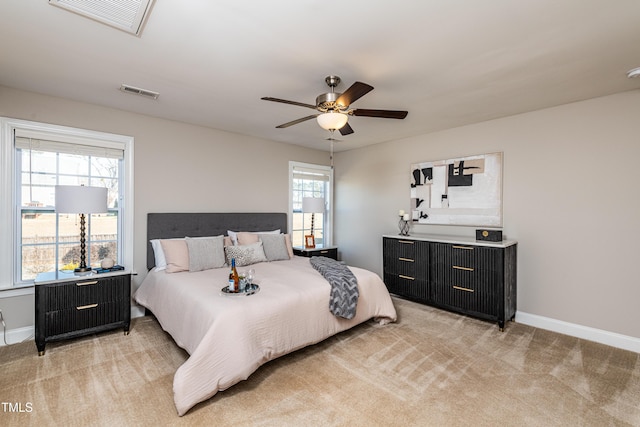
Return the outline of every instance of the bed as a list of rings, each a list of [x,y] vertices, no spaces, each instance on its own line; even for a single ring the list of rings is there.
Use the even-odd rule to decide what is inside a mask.
[[[360,268],[349,267],[357,279],[358,297],[354,318],[348,319],[332,314],[329,310],[330,283],[310,265],[310,258],[295,256],[290,258],[258,262],[238,269],[254,268],[259,291],[252,295],[228,295],[221,291],[228,283],[229,267],[211,268],[169,272],[156,266],[156,255],[150,242],[147,249],[147,265],[149,272],[134,295],[135,301],[152,312],[164,330],[169,333],[177,344],[188,352],[189,358],[176,371],[173,384],[174,400],[178,415],[182,416],[195,405],[247,378],[266,362],[306,346],[311,345],[368,320],[384,324],[396,321],[396,312],[386,287],[377,274]],[[260,236],[266,253],[267,242],[278,238],[253,233],[270,231],[275,235],[286,235],[287,218],[285,213],[149,213],[147,219],[148,242],[169,239],[182,240],[187,236],[191,238],[227,235],[229,230],[246,232],[238,236]],[[187,241],[194,245],[195,239]]]

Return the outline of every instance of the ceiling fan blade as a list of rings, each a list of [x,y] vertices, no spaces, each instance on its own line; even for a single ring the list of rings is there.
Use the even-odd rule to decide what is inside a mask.
[[[350,105],[357,100],[375,88],[365,83],[359,82],[357,81],[352,85],[343,93],[337,98],[336,103],[345,107]]]
[[[282,103],[299,106],[305,107],[313,109],[317,109],[315,105],[307,104],[294,101],[291,101],[277,98],[269,97],[263,97],[260,99],[264,100]]]
[[[403,119],[407,116],[408,112],[407,111],[389,110],[364,109],[354,109],[351,113],[355,116],[375,117],[382,118],[386,118]]]
[[[339,129],[340,134],[343,136],[344,136],[355,133],[354,132],[354,131],[349,124],[350,123],[346,123],[343,127]]]
[[[276,126],[276,128],[284,128],[303,122],[317,117],[317,115],[311,115],[289,122]]]

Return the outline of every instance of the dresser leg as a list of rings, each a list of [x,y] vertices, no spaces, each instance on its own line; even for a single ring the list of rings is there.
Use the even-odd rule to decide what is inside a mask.
[[[38,356],[44,356],[45,352],[43,349],[42,351],[38,351]]]

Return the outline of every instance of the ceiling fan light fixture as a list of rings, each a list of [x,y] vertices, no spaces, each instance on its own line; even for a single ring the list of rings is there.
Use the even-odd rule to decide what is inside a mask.
[[[336,130],[340,129],[346,125],[348,120],[348,116],[346,114],[333,112],[327,112],[317,116],[317,121],[320,127],[326,130]]]

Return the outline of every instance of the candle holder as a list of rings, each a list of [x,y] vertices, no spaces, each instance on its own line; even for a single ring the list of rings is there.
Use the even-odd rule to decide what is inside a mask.
[[[401,215],[399,220],[398,225],[400,232],[399,234],[403,236],[409,236],[409,231],[410,225],[408,220],[403,219],[403,215],[402,217]]]

